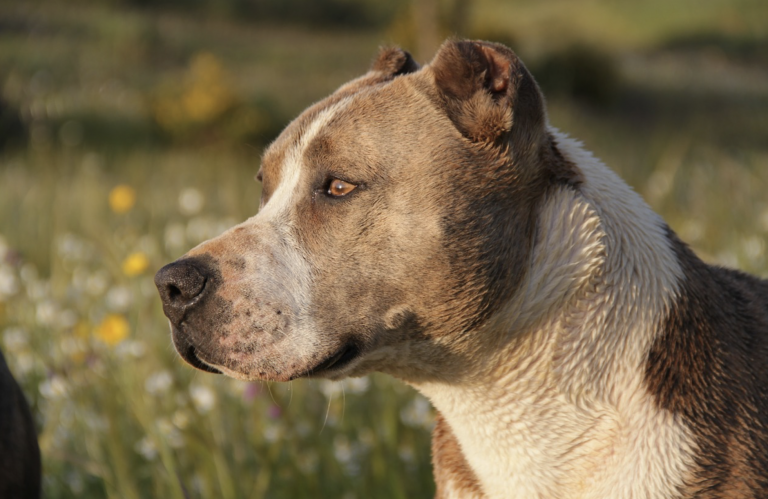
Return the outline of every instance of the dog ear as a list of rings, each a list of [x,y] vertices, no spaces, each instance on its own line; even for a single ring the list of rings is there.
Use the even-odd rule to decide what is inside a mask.
[[[394,47],[382,47],[376,59],[371,66],[371,71],[381,73],[391,77],[414,72],[420,69],[419,65],[412,57],[410,53],[402,49]]]
[[[472,141],[505,144],[511,142],[516,154],[527,154],[536,152],[546,137],[546,119],[543,98],[533,78],[513,51],[502,45],[488,42],[470,41],[447,41],[440,49],[430,65],[449,117],[461,133]]]

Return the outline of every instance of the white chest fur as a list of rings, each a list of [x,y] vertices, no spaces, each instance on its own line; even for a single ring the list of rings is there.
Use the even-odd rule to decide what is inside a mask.
[[[560,150],[581,169],[585,179],[579,194],[565,188],[546,203],[541,215],[537,242],[527,280],[516,298],[480,333],[501,346],[491,358],[471,359],[479,366],[485,366],[471,382],[421,384],[416,387],[431,399],[451,427],[486,494],[492,498],[526,497],[567,498],[674,498],[692,461],[693,443],[687,428],[671,414],[659,409],[643,384],[645,359],[666,309],[677,291],[681,271],[665,237],[662,222],[627,185],[574,142],[559,135]]]

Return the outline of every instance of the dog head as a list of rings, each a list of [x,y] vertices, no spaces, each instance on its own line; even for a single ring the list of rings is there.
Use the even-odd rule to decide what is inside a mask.
[[[288,380],[303,376],[343,377],[378,370],[408,379],[442,378],[484,344],[477,330],[515,294],[526,272],[535,230],[537,206],[549,187],[573,180],[571,171],[556,151],[548,134],[542,96],[529,72],[510,49],[487,42],[447,41],[430,64],[421,69],[404,50],[384,49],[369,72],[313,106],[291,123],[265,152],[259,176],[263,183],[259,214],[202,245],[157,272],[156,280],[178,352],[195,367],[244,379]]]

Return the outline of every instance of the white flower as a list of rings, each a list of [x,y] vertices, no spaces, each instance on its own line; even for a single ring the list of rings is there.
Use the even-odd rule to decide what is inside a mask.
[[[192,385],[189,389],[192,400],[197,410],[202,414],[208,413],[213,407],[216,402],[216,397],[214,392],[209,387],[202,385]]]
[[[40,385],[39,390],[43,397],[49,399],[60,399],[67,395],[68,391],[68,386],[65,380],[60,375],[55,375]]]
[[[179,209],[182,214],[189,216],[199,213],[202,209],[205,201],[202,193],[198,189],[192,188],[186,188],[181,191],[178,200]]]
[[[340,463],[345,464],[351,460],[353,456],[353,450],[346,436],[339,434],[334,438],[333,445],[333,451],[336,458]]]
[[[153,395],[161,395],[168,391],[172,384],[173,380],[171,373],[167,370],[163,370],[148,377],[145,383],[145,388],[147,392]]]
[[[282,432],[280,426],[277,424],[271,424],[266,426],[265,426],[262,432],[262,436],[267,443],[273,443],[277,441],[280,437]]]
[[[403,423],[409,426],[415,427],[430,428],[433,422],[431,407],[427,399],[418,394],[414,396],[413,400],[402,409],[400,413],[400,418]]]
[[[124,312],[130,307],[133,300],[132,294],[129,288],[125,286],[115,286],[108,291],[105,300],[107,307],[114,312]]]
[[[184,446],[184,441],[180,431],[166,418],[159,418],[156,423],[165,440],[171,448],[177,449]]]
[[[22,279],[25,283],[30,283],[37,280],[38,274],[36,267],[29,263],[25,263],[20,270],[20,275]]]
[[[18,292],[19,288],[18,280],[12,271],[12,269],[3,265],[0,266],[0,299],[14,295]],[[2,263],[2,258],[0,258],[0,263]]]
[[[109,274],[104,270],[99,270],[89,276],[86,282],[86,291],[93,296],[101,296],[105,291],[109,282]]]
[[[47,300],[38,304],[36,311],[36,319],[39,324],[47,326],[51,326],[56,325],[58,310],[56,303],[51,300]]]
[[[763,239],[755,236],[745,237],[742,241],[743,252],[751,262],[758,263],[764,257],[765,245]]]
[[[319,388],[322,393],[329,399],[333,398],[336,394],[340,394],[342,392],[343,388],[341,383],[325,379],[320,381],[319,382]]]
[[[124,340],[115,347],[115,354],[121,357],[129,356],[134,358],[138,358],[143,356],[146,352],[146,345],[142,341],[138,340]]]
[[[158,452],[155,444],[152,439],[146,436],[135,445],[134,449],[146,459],[150,461],[154,460],[157,456]]]
[[[9,327],[3,331],[3,340],[5,348],[9,352],[19,351],[24,349],[28,344],[28,339],[27,334],[23,329],[16,327]]]
[[[370,379],[366,376],[362,377],[356,378],[348,378],[343,381],[345,389],[350,393],[355,394],[361,394],[365,393],[368,389],[370,384]]]
[[[15,374],[18,379],[22,379],[33,370],[38,362],[38,357],[28,352],[22,352],[14,356]]]

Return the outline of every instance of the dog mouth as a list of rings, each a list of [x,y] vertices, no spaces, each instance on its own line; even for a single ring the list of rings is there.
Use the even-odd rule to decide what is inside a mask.
[[[200,370],[216,374],[223,374],[221,371],[215,368],[203,361],[197,353],[196,347],[189,345],[182,357],[194,367]]]
[[[337,371],[344,368],[360,355],[361,351],[359,347],[353,343],[349,342],[313,368],[303,374],[308,377],[312,377],[321,376],[332,371]]]
[[[217,374],[223,374],[221,371],[215,368],[203,360],[198,353],[197,349],[187,340],[183,338],[181,331],[174,327],[173,330],[173,338],[176,349],[180,356],[189,364],[195,368],[207,372]]]

